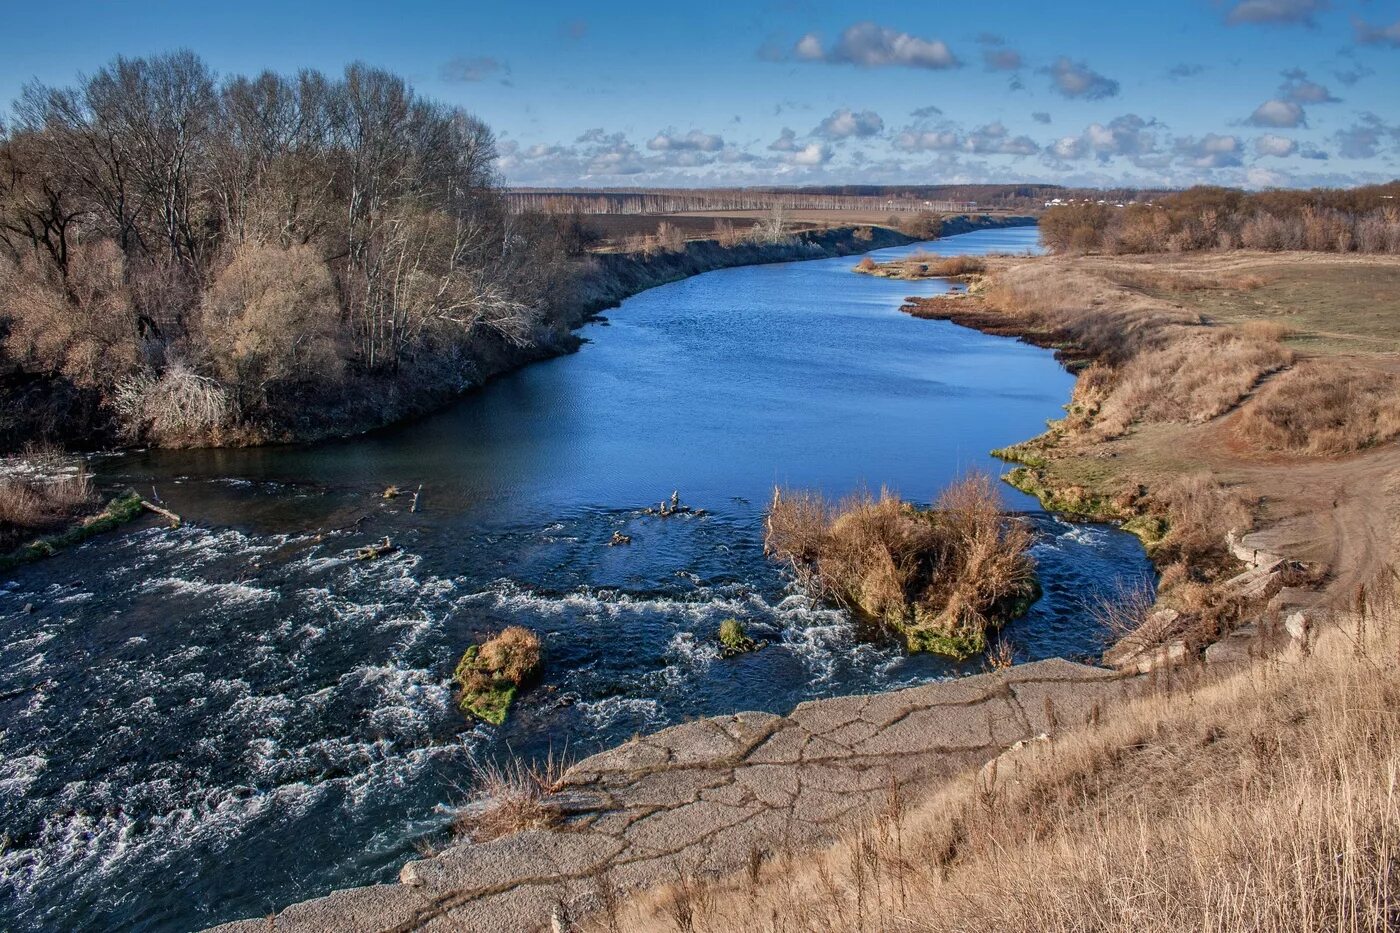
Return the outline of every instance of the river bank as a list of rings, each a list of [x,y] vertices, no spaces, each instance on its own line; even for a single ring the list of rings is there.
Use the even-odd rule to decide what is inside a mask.
[[[1252,447],[1242,422],[1269,382],[1298,367],[1339,365],[1395,373],[1393,350],[1356,350],[1356,340],[1385,343],[1389,333],[1371,323],[1374,306],[1337,319],[1326,333],[1301,327],[1311,295],[1271,287],[1299,257],[1231,256],[1171,262],[1047,259],[997,261],[968,297],[912,300],[906,310],[1053,347],[1081,373],[1066,418],[1040,437],[1001,452],[1019,465],[1011,480],[1053,508],[1078,517],[1122,521],[1144,539],[1166,578],[1158,608],[1175,614],[1151,632],[1146,610],[1123,636],[1142,640],[1119,672],[1032,664],[998,675],[873,697],[819,701],[778,719],[742,714],[648,736],[581,763],[563,780],[559,802],[583,836],[533,831],[482,845],[457,846],[404,868],[399,885],[351,890],[289,909],[277,918],[291,930],[346,923],[357,929],[413,929],[445,920],[491,925],[507,915],[524,929],[547,929],[552,916],[654,916],[685,897],[689,910],[725,913],[706,891],[776,884],[762,864],[804,864],[793,848],[827,840],[842,826],[884,838],[904,817],[871,817],[889,809],[889,763],[862,758],[890,739],[903,757],[913,733],[893,742],[891,730],[922,715],[907,700],[917,695],[937,709],[938,728],[917,732],[924,740],[959,722],[952,709],[970,709],[991,735],[937,739],[936,765],[908,755],[908,794],[973,794],[952,776],[1042,733],[1086,732],[1069,740],[1093,759],[1104,736],[1200,726],[1195,716],[1183,724],[1167,698],[1183,689],[1246,716],[1268,717],[1254,670],[1280,649],[1297,662],[1335,634],[1325,627],[1341,608],[1357,606],[1359,585],[1387,613],[1385,566],[1392,561],[1400,519],[1400,451],[1383,439],[1340,457]],[[1157,353],[1202,334],[1249,333],[1248,320],[1297,320],[1289,334],[1267,333],[1295,354],[1214,415],[1181,419],[1142,407],[1119,429],[1105,430],[1133,376]],[[1062,768],[1043,756],[1000,765],[1053,795],[1053,783],[1079,774],[1079,759]],[[1021,724],[1000,735],[1001,717],[982,710],[997,679],[1041,684],[1032,704],[1013,686],[1006,721]],[[1329,279],[1337,260],[1304,257],[1322,281]],[[851,783],[843,760],[853,755],[871,781]],[[627,892],[660,885],[659,893],[633,907]],[[1151,387],[1169,398],[1178,390],[1166,372]],[[1121,794],[1135,786],[1127,771],[1107,778]],[[553,870],[533,869],[547,852],[561,859]],[[1214,386],[1193,383],[1189,398],[1200,402]],[[1173,786],[1165,799],[1191,799],[1189,786]],[[1360,627],[1330,664],[1351,656]],[[1224,741],[1215,757],[1248,754]],[[790,723],[812,733],[785,742]],[[708,881],[745,870],[747,881]],[[676,887],[677,871],[703,879]]]

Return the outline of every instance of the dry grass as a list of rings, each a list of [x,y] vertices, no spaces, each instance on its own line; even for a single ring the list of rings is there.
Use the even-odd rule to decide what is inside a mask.
[[[1214,328],[1194,328],[1164,346],[1140,352],[1119,369],[1116,385],[1102,406],[1098,429],[1106,436],[1120,436],[1136,421],[1201,423],[1219,416],[1234,408],[1262,378],[1291,364],[1294,355],[1274,341],[1241,336],[1229,330]]]
[[[633,931],[677,928],[667,903],[685,902],[685,928],[720,933],[832,930],[947,931],[1178,931],[1393,931],[1400,922],[1400,624],[1392,586],[1295,664],[1262,659],[1229,675],[1187,671],[1050,742],[1034,744],[953,782],[912,808],[889,807],[858,822],[837,846],[811,854],[783,852],[743,875],[638,897],[609,922],[612,930]]]
[[[543,829],[557,826],[562,820],[562,813],[549,799],[557,790],[568,766],[564,759],[550,752],[543,763],[536,765],[512,757],[505,764],[473,762],[473,775],[477,799],[456,813],[452,827],[453,835],[483,842],[530,829]]]
[[[96,496],[91,477],[84,471],[75,474],[43,478],[9,477],[0,480],[0,531],[7,526],[25,532],[49,528],[68,520],[96,503]]]
[[[879,620],[904,634],[912,650],[931,650],[962,656],[983,650],[987,630],[1014,612],[1013,605],[1033,593],[1033,565],[1027,554],[1032,533],[1020,522],[1006,520],[989,477],[973,475],[947,488],[931,511],[920,511],[884,490],[878,498],[863,492],[833,504],[817,493],[776,490],[766,526],[765,549],[770,555],[791,565],[805,584],[820,596]]]
[[[1261,341],[1280,342],[1297,333],[1296,328],[1282,322],[1264,319],[1253,319],[1242,322],[1233,329],[1243,337]]]
[[[1336,361],[1309,361],[1274,379],[1260,392],[1258,398],[1241,413],[1238,429],[1241,436],[1263,449],[1318,454],[1341,454],[1363,449],[1400,436],[1400,379],[1389,373],[1360,370]]]

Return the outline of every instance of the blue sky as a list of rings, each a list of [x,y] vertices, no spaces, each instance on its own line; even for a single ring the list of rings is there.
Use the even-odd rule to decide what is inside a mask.
[[[1176,185],[1211,182],[1255,187],[1355,183],[1400,178],[1400,3],[1395,0],[1187,0],[1158,3],[1081,2],[763,3],[501,3],[98,3],[70,0],[60,5],[26,4],[6,13],[8,32],[0,41],[0,97],[12,100],[26,80],[62,84],[119,54],[137,56],[190,47],[221,74],[314,67],[333,73],[357,59],[401,73],[423,93],[464,107],[487,121],[499,135],[505,180],[518,184],[587,186],[1048,181],[1078,184]]]

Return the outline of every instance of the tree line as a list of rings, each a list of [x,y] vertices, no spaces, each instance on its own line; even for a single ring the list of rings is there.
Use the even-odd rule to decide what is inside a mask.
[[[1198,187],[1156,198],[1149,203],[1134,203],[1120,208],[1110,204],[1084,202],[1051,207],[1041,217],[1041,232],[1047,246],[1058,252],[1145,253],[1217,249],[1300,250],[1400,254],[1400,181],[1350,189],[1272,190],[1250,193],[1230,188]]]
[[[485,357],[532,345],[556,327],[552,314],[572,246],[563,224],[509,211],[495,171],[496,147],[490,128],[468,113],[421,97],[398,76],[357,63],[335,78],[317,71],[219,78],[190,51],[147,58],[118,58],[70,86],[27,85],[0,130],[0,387],[11,409],[45,398],[51,419],[106,419],[130,435],[161,442],[258,439],[294,432],[296,418],[346,419],[349,409],[388,412],[413,407],[422,397],[470,385]]]

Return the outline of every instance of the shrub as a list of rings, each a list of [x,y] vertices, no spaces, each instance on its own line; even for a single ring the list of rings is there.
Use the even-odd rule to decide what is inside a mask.
[[[759,643],[749,636],[744,626],[737,618],[727,618],[721,621],[718,633],[718,638],[725,656],[730,656],[755,650],[760,647]]]
[[[989,477],[974,474],[948,488],[931,510],[921,511],[884,490],[878,499],[862,492],[833,505],[818,493],[775,491],[766,528],[765,551],[793,568],[801,581],[818,595],[900,631],[912,651],[928,650],[963,658],[985,649],[987,630],[1024,611],[1036,594],[1033,564],[1027,553],[1032,535],[1022,523],[1006,519]]]
[[[530,829],[543,829],[558,825],[562,819],[562,811],[548,800],[558,790],[567,767],[563,759],[555,757],[551,751],[543,764],[535,765],[514,758],[506,764],[473,762],[473,779],[479,799],[473,804],[458,810],[453,821],[453,835],[469,837],[473,842],[481,843]]]

